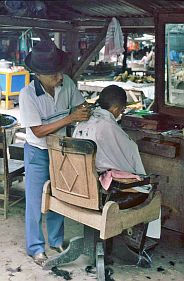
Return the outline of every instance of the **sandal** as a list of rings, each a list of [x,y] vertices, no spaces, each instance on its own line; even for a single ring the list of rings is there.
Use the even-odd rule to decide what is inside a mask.
[[[44,252],[42,253],[40,253],[33,256],[32,257],[35,263],[40,266],[43,266],[46,261],[48,258]]]

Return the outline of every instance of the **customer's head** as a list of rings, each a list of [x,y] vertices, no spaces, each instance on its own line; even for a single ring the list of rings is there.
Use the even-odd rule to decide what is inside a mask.
[[[126,93],[124,89],[118,86],[114,85],[110,85],[110,86],[105,87],[102,91],[99,96],[98,103],[102,109],[105,109],[111,112],[115,117],[116,118],[125,110],[127,99]]]
[[[26,66],[37,75],[40,81],[44,80],[46,84],[48,84],[52,87],[58,86],[58,85],[62,83],[62,74],[66,67],[67,63],[67,58],[66,54],[62,50],[58,49],[54,43],[50,39],[48,40],[42,40],[39,42],[33,47],[31,52],[26,56],[25,61]]]

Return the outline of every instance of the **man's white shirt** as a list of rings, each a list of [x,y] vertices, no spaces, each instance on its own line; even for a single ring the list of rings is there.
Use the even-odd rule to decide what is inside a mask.
[[[37,138],[33,133],[30,127],[42,125],[52,123],[65,117],[69,115],[72,108],[84,102],[84,99],[76,87],[74,83],[70,78],[70,77],[64,74],[63,77],[63,85],[55,88],[55,93],[54,97],[47,93],[41,85],[40,85],[42,92],[41,94],[37,94],[35,88],[35,81],[32,81],[29,85],[25,87],[21,90],[19,98],[20,113],[20,117],[21,127],[26,127],[26,141],[31,145],[38,147],[42,149],[47,149],[46,138]],[[66,127],[60,129],[57,133],[61,136],[66,135]]]

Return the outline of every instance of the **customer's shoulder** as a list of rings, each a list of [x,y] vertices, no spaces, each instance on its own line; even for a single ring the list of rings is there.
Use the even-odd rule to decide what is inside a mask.
[[[119,139],[125,142],[130,142],[132,141],[128,134],[124,131],[118,123],[114,122],[103,121],[105,122],[101,123],[101,132],[103,135],[105,131],[107,131],[110,137],[111,135],[114,138]]]

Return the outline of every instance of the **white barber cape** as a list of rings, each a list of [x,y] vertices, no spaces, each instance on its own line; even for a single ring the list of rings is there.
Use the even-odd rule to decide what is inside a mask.
[[[85,121],[78,124],[73,134],[73,137],[93,140],[97,144],[96,163],[96,168],[98,172],[102,172],[109,169],[113,169],[138,174],[146,174],[141,160],[137,145],[121,128],[117,123],[112,113],[106,110],[99,108],[94,110],[92,115],[88,121]],[[161,227],[160,218],[150,223],[149,224],[147,234],[147,236],[154,238],[160,238]],[[134,187],[137,191],[145,193],[149,193],[150,189],[149,184],[148,186],[138,187]]]

